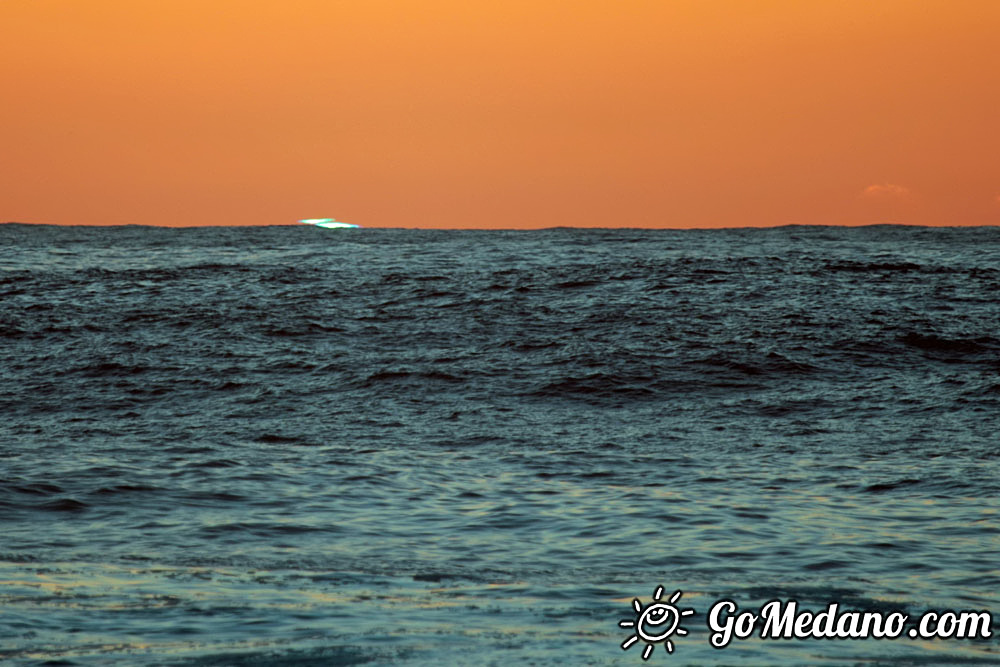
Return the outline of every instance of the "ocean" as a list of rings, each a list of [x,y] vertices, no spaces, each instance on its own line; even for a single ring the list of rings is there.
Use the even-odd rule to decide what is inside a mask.
[[[647,664],[850,665],[1000,664],[1000,228],[812,227],[713,230],[553,229],[533,231],[330,230],[304,226],[202,228],[82,227],[0,224],[0,660],[12,665],[643,664],[643,648],[653,647]],[[725,598],[750,611],[776,598],[817,612],[836,602],[841,608],[919,616],[929,611],[989,610],[995,627],[989,639],[737,639],[723,649],[712,647],[709,609]],[[643,639],[623,650],[638,613],[661,587],[680,609],[694,609],[668,643]]]

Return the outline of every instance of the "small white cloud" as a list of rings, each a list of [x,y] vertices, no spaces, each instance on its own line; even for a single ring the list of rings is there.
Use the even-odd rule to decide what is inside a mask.
[[[863,192],[864,196],[869,197],[886,198],[891,197],[895,198],[908,196],[911,192],[907,187],[889,183],[882,184],[874,184],[865,188]]]

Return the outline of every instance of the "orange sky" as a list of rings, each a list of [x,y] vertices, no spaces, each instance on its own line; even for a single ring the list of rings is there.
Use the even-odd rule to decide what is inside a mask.
[[[0,220],[81,224],[283,224],[305,217],[333,217],[365,226],[432,227],[644,226],[680,227],[897,222],[920,224],[1000,224],[1000,0],[323,0],[1,0],[0,10]]]

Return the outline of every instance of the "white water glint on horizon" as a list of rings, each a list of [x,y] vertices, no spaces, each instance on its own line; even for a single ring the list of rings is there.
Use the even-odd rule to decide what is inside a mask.
[[[337,221],[332,218],[319,218],[317,219],[302,219],[297,222],[301,223],[326,228],[360,228],[360,225]]]

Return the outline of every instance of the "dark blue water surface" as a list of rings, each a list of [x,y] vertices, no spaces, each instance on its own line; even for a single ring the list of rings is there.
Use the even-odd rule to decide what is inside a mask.
[[[705,613],[721,597],[749,608],[776,597],[819,610],[832,601],[864,610],[987,609],[1000,614],[1000,228],[790,227],[762,230],[666,231],[556,229],[530,232],[315,229],[310,227],[160,229],[2,225],[0,233],[0,656],[14,664],[338,665],[343,664],[641,664],[641,646],[621,650],[632,598],[649,599],[657,585],[684,590],[683,604],[697,609],[671,656],[658,646],[648,664],[939,664],[1000,662],[1000,628],[990,640],[737,641],[724,651],[710,648]]]

